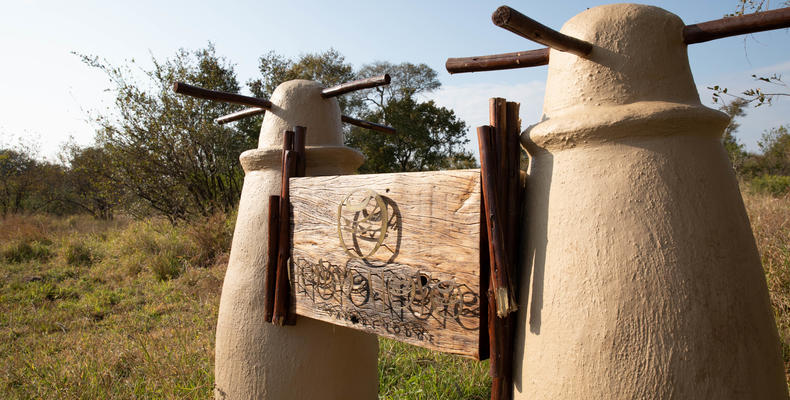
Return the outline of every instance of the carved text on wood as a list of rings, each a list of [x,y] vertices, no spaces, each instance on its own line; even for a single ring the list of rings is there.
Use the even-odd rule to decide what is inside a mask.
[[[478,170],[297,178],[291,180],[291,203],[293,207],[293,230],[291,268],[292,297],[296,314],[381,335],[425,347],[472,357],[479,357],[481,300],[480,293],[480,178]]]

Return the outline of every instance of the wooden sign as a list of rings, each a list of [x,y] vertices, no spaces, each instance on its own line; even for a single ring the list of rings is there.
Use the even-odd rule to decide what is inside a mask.
[[[479,169],[453,171],[291,178],[290,195],[293,212],[292,221],[291,292],[295,314],[357,329],[424,347],[476,358],[480,357],[481,335],[486,333],[486,322],[481,323],[481,314],[486,306],[480,290],[480,253],[481,201]]]

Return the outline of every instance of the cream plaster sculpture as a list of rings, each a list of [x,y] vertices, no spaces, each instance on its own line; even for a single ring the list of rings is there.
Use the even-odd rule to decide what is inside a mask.
[[[265,115],[261,130],[258,149],[246,151],[240,156],[245,175],[228,269],[225,277],[220,304],[216,337],[215,394],[216,399],[257,399],[276,400],[299,399],[375,399],[377,395],[377,340],[376,336],[298,316],[296,326],[275,326],[263,320],[264,279],[266,270],[268,202],[269,196],[280,194],[282,133],[298,125],[307,127],[306,176],[350,174],[363,162],[363,155],[343,145],[339,107],[335,98],[323,99],[320,94],[322,87],[313,81],[295,80],[281,84],[274,92],[271,99],[273,106]]]
[[[680,19],[662,9],[642,5],[622,4],[597,7],[583,12],[566,23],[561,32],[594,44],[589,59],[551,50],[543,120],[522,133],[522,143],[532,156],[524,221],[527,244],[523,251],[519,317],[515,347],[514,394],[516,399],[784,399],[788,397],[777,332],[760,261],[737,182],[720,139],[728,120],[726,115],[702,106],[691,74]]]

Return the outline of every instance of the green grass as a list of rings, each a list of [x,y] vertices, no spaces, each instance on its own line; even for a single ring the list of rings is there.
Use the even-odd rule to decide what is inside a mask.
[[[491,380],[488,376],[488,361],[479,362],[425,349],[388,339],[379,338],[379,361],[378,370],[380,399],[489,399]]]
[[[11,216],[0,220],[0,392],[3,399],[108,399],[153,398],[204,399],[212,397],[215,324],[232,228],[220,216],[190,227],[176,227],[158,220],[97,222],[83,217],[56,218]],[[378,372],[380,399],[485,399],[489,397],[488,364],[381,339]],[[786,368],[790,369],[790,198],[745,193],[745,199],[760,250],[783,345]]]
[[[158,220],[99,222],[85,218],[49,219],[39,216],[32,218],[12,217],[0,221],[0,251],[13,256],[0,260],[0,391],[7,399],[33,399],[158,398],[203,399],[212,397],[213,380],[214,334],[222,281],[225,272],[231,227],[221,217],[212,217],[206,223],[185,227],[176,227]],[[427,350],[384,339],[380,343],[380,399],[488,399],[488,364]],[[23,243],[29,244],[35,251],[24,248]]]
[[[174,228],[163,222],[151,221],[126,225],[83,221],[76,225],[57,220],[51,221],[50,256],[46,261],[33,257],[20,262],[3,262],[0,266],[0,392],[8,399],[170,398],[203,399],[210,397],[213,384],[213,336],[219,297],[225,266],[221,261],[209,267],[183,269],[175,279],[162,279],[147,262],[180,250],[178,257],[186,258],[193,255],[189,235],[181,234],[175,240]],[[3,249],[15,249],[22,238],[4,242]],[[16,229],[7,225],[25,223],[18,221],[4,221],[3,229]],[[131,243],[131,235],[150,241],[146,243]],[[30,231],[27,227],[15,230]]]

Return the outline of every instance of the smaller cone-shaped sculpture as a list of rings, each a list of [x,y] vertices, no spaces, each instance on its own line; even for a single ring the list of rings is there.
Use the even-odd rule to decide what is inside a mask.
[[[298,125],[307,127],[306,172],[307,176],[346,174],[353,173],[364,159],[359,152],[343,146],[339,108],[336,99],[323,99],[320,94],[322,87],[313,81],[296,80],[283,83],[274,92],[271,99],[274,107],[265,114],[259,141],[259,148],[242,153],[241,161],[246,173],[233,240],[228,269],[225,277],[220,304],[216,338],[215,395],[216,399],[253,399],[276,400],[299,399],[375,399],[377,395],[377,338],[372,335],[302,317],[298,318],[295,326],[275,326],[264,321],[264,281],[267,265],[267,228],[269,195],[279,195],[281,187],[281,165],[282,133]]]
[[[786,399],[787,391],[776,328],[761,265],[737,183],[720,138],[728,121],[725,115],[701,105],[690,70],[682,34],[684,24],[678,17],[655,7],[624,4],[592,8],[568,21],[561,32],[594,44],[588,59],[551,50],[543,120],[522,134],[522,142],[532,156],[524,224],[528,243],[523,253],[513,391],[517,399]]]

